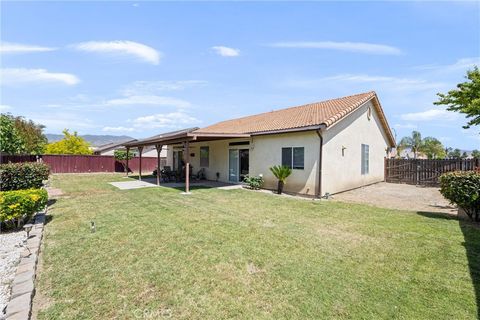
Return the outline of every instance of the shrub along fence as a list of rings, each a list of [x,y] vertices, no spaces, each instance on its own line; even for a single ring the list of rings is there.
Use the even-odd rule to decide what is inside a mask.
[[[13,156],[9,155],[1,155],[0,163],[35,162],[42,162],[49,165],[52,173],[77,173],[100,172],[123,172],[124,168],[122,163],[116,160],[114,156],[80,155],[17,155]],[[142,172],[148,174],[157,168],[157,157],[142,157]],[[139,157],[129,160],[129,171],[138,172],[139,168]],[[166,166],[166,158],[161,158],[160,161],[161,167]]]
[[[385,181],[392,183],[402,183],[418,185],[433,186],[439,186],[439,177],[445,173],[455,171],[470,171],[477,170],[480,166],[480,159],[395,159],[389,159],[385,158]]]

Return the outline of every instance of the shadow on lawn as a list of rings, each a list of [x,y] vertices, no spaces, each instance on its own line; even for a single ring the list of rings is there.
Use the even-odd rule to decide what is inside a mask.
[[[430,218],[453,220],[458,220],[459,225],[464,237],[464,242],[463,244],[465,248],[468,261],[470,274],[475,292],[477,309],[477,318],[480,319],[480,224],[457,218],[447,214],[427,212],[417,212],[417,214]]]

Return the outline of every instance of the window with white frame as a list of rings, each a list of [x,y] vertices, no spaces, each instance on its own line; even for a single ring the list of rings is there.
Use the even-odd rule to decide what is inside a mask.
[[[369,145],[365,144],[362,144],[361,147],[361,174],[364,175],[369,174]]]
[[[286,148],[282,148],[282,165],[294,169],[299,169],[303,170],[304,168],[304,147],[284,147]]]

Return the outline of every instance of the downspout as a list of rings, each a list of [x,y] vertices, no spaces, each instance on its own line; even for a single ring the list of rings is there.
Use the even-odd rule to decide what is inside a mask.
[[[319,136],[320,141],[319,150],[318,172],[318,183],[317,194],[317,198],[321,198],[322,196],[322,161],[323,141],[322,130],[321,128],[316,131],[318,136]]]

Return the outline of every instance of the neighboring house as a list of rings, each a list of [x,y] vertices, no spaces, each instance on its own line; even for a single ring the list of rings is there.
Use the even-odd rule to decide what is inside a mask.
[[[194,173],[203,168],[206,174],[207,179],[235,183],[241,182],[245,175],[263,175],[266,189],[276,189],[277,181],[268,168],[280,164],[292,167],[292,174],[287,180],[284,190],[288,192],[320,197],[327,193],[336,193],[384,180],[384,159],[396,144],[375,91],[339,98],[225,121],[200,129],[196,128],[183,130],[129,143],[129,147],[152,145],[168,145],[167,164],[177,170],[181,168],[184,162],[188,162],[193,168]]]
[[[113,156],[116,150],[125,150],[124,144],[133,142],[138,140],[134,139],[126,141],[105,144],[94,148],[94,155],[106,155]],[[142,157],[157,157],[157,152],[154,146],[148,146],[143,149],[142,153]],[[160,158],[167,158],[167,151],[165,148],[160,154]],[[135,156],[138,156],[138,152],[136,149],[134,152]]]

